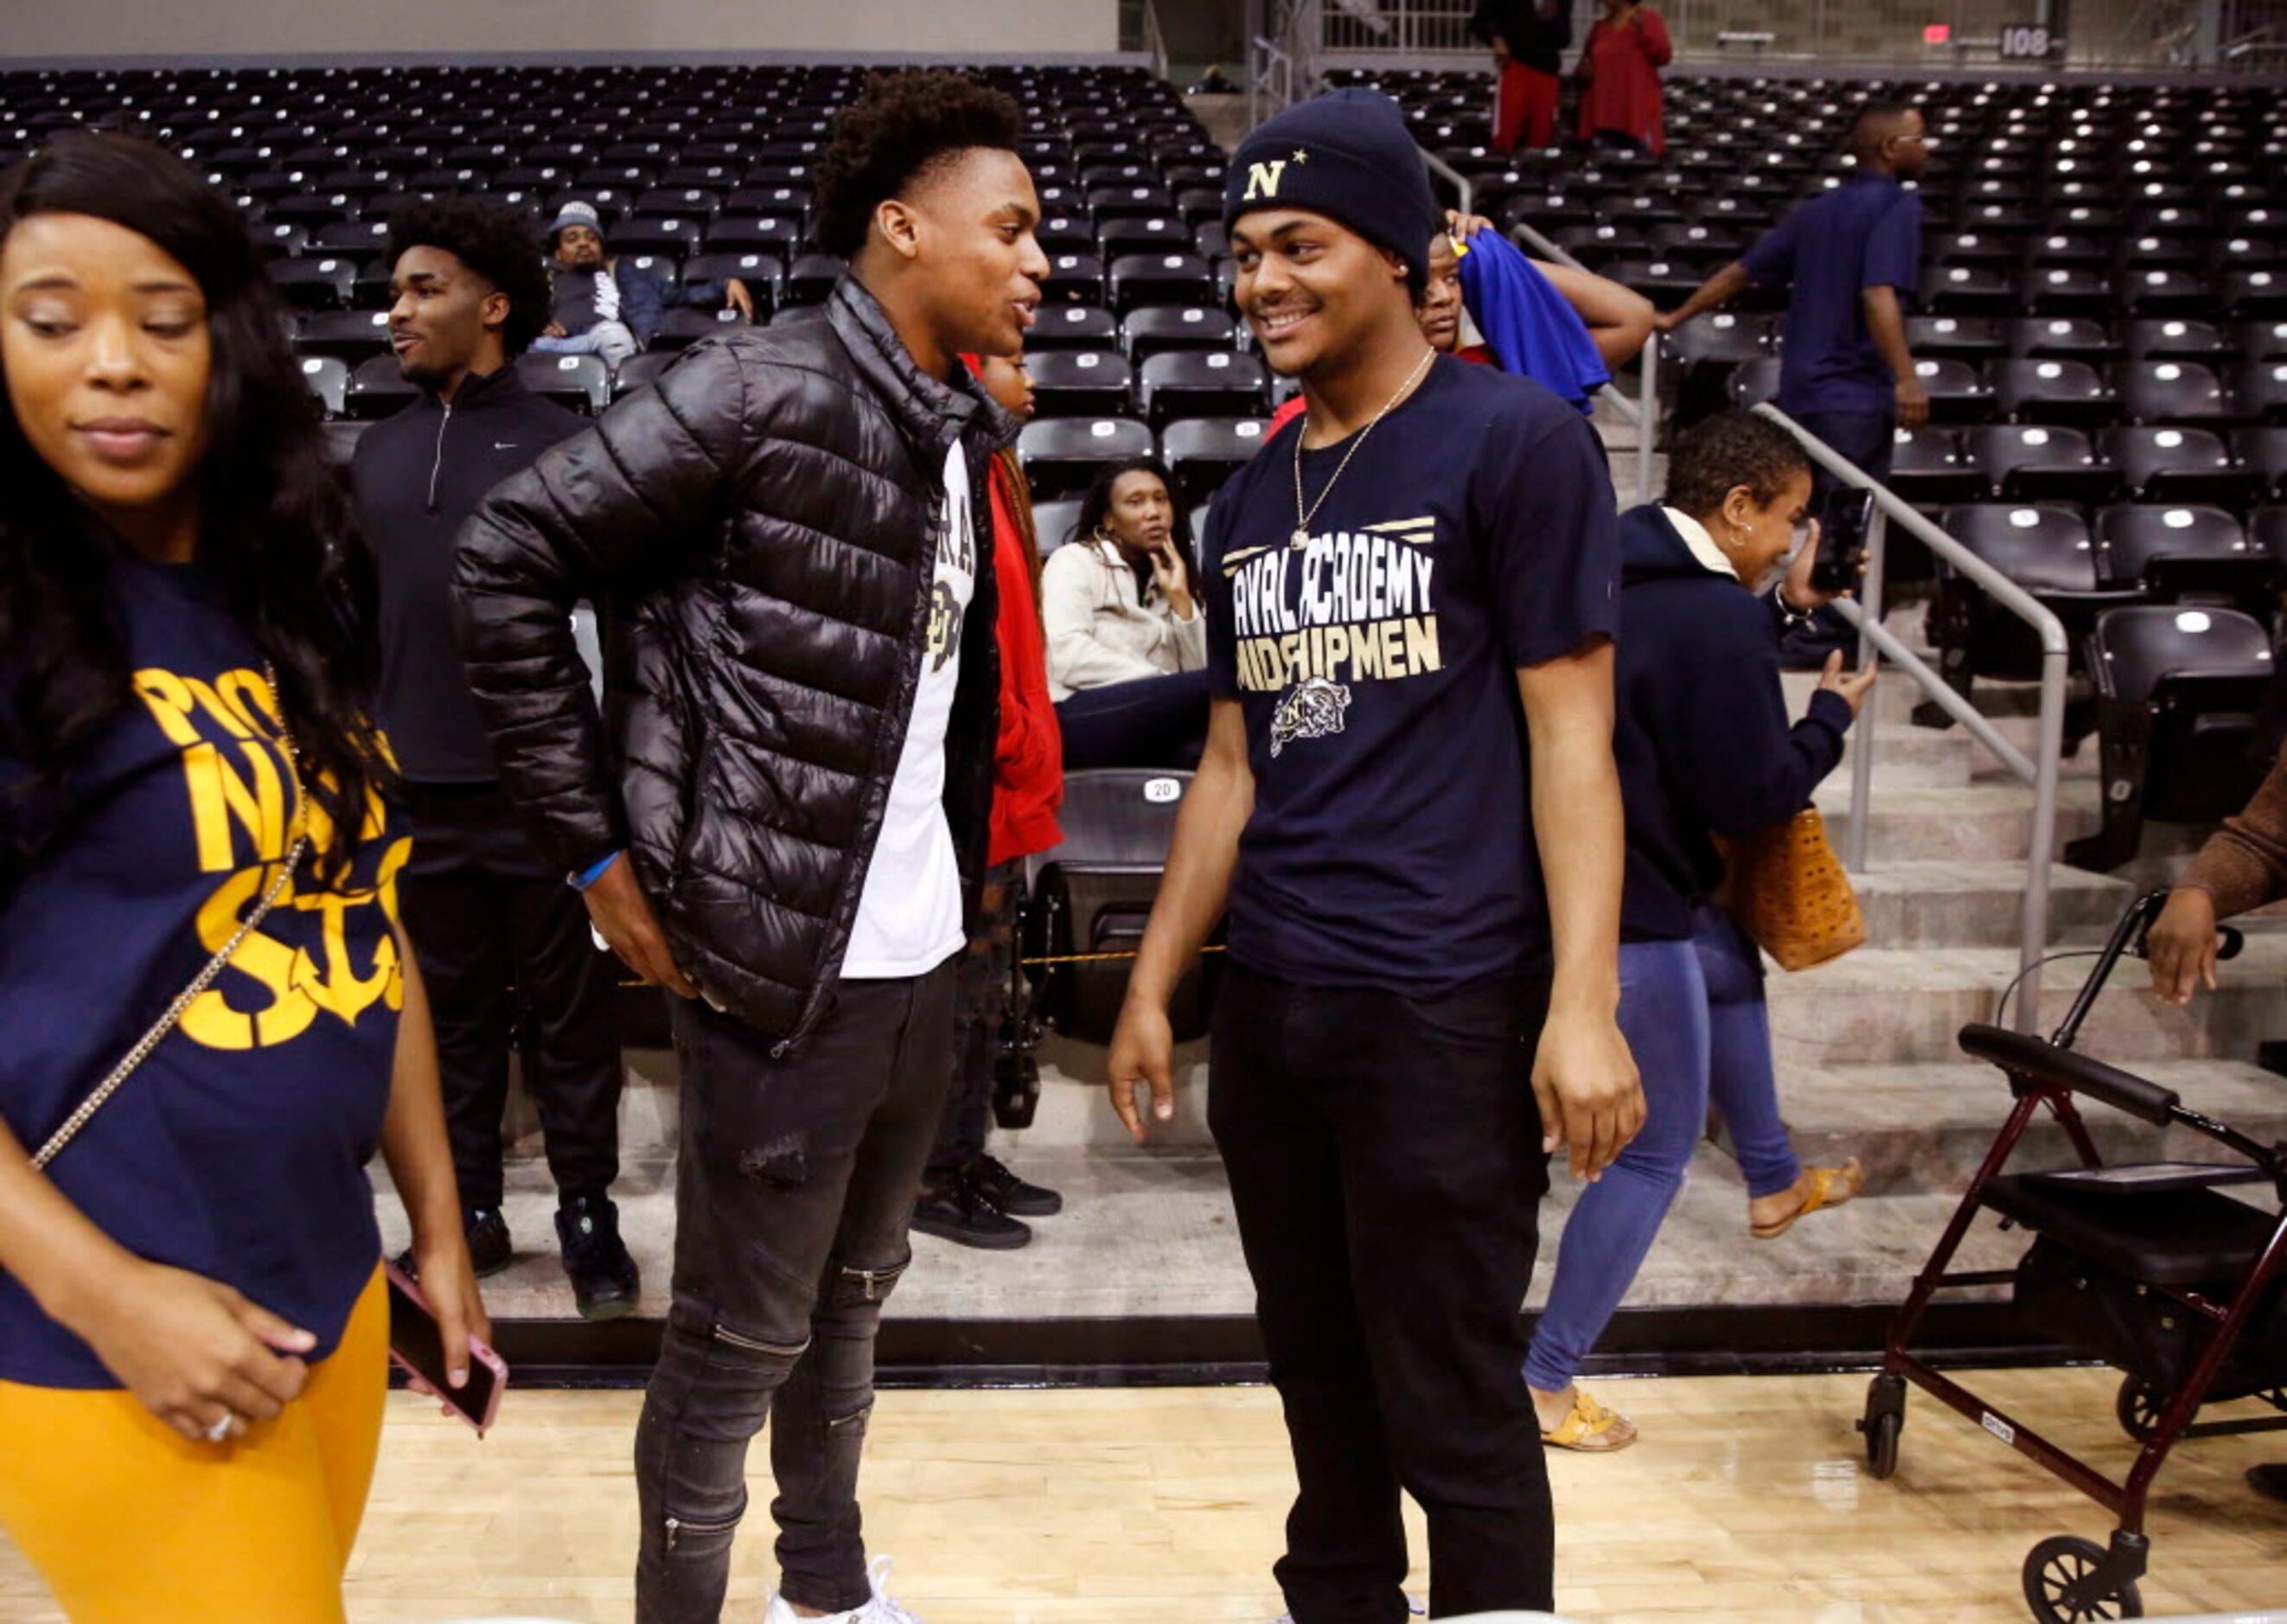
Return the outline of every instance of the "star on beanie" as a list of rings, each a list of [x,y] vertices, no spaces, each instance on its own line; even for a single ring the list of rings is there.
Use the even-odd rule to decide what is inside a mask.
[[[1444,224],[1420,153],[1397,103],[1380,91],[1350,86],[1296,105],[1268,120],[1242,140],[1227,167],[1223,218],[1227,230],[1250,211],[1287,208],[1323,215],[1400,257],[1419,278],[1427,280],[1430,239]]]

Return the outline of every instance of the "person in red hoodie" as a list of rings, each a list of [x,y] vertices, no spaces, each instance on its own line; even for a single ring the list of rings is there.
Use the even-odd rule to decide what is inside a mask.
[[[1025,1218],[1053,1215],[1063,1207],[1060,1194],[1025,1181],[986,1151],[990,1102],[1014,952],[1021,860],[1060,844],[1064,770],[1060,727],[1049,697],[1038,589],[1041,568],[1028,484],[1012,448],[995,456],[990,482],[1001,663],[1000,716],[987,874],[960,979],[952,1090],[911,1227],[968,1247],[1017,1249],[1033,1239]],[[1036,410],[1033,385],[1020,359],[962,357],[974,376],[997,403],[1027,422]]]
[[[1591,28],[1574,73],[1583,82],[1579,131],[1583,142],[1661,156],[1665,149],[1662,87],[1658,70],[1671,62],[1674,54],[1669,35],[1661,15],[1634,0],[1603,0],[1605,15]]]

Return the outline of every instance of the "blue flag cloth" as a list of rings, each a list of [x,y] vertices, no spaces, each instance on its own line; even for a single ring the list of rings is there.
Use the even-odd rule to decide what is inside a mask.
[[[1530,377],[1586,413],[1592,411],[1594,392],[1611,379],[1582,320],[1525,254],[1495,232],[1481,231],[1468,240],[1460,263],[1465,305],[1503,370]]]

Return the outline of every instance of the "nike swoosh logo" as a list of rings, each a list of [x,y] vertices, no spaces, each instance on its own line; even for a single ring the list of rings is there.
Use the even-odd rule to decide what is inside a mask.
[[[503,450],[519,448],[514,442],[495,442],[494,448],[497,450]]]

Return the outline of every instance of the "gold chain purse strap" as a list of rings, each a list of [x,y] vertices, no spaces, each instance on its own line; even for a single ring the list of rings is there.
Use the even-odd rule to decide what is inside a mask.
[[[110,1073],[30,1159],[35,1170],[43,1169],[72,1141],[182,1018],[193,1002],[208,991],[246,940],[258,928],[279,900],[310,846],[307,830],[291,844],[279,870],[259,900],[227,941]],[[297,754],[281,720],[280,737],[294,789],[294,812],[300,812],[301,795]],[[282,709],[273,670],[266,664],[264,672],[274,701]]]

